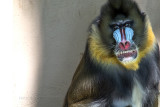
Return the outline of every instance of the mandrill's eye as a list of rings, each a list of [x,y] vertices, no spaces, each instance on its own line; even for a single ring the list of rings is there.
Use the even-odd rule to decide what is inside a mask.
[[[113,28],[114,31],[120,28],[119,27],[118,25],[114,25]]]
[[[128,27],[132,26],[128,23],[127,23],[123,26]]]

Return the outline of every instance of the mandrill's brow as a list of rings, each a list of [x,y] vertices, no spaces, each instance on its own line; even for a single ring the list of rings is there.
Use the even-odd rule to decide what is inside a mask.
[[[118,21],[113,22],[109,25],[112,27],[116,26],[117,24],[118,26],[127,24],[127,23],[132,25],[134,22],[133,20],[120,20]]]

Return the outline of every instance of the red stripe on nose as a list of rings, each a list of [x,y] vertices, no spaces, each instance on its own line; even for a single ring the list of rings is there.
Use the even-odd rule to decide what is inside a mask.
[[[129,41],[126,41],[125,29],[123,27],[121,30],[120,28],[121,38],[121,42],[119,44],[119,48],[122,50],[128,50],[129,49],[131,44],[130,43]]]
[[[125,41],[126,40],[125,29],[123,27],[121,30],[120,28],[121,37],[121,41]]]
[[[125,41],[126,40],[125,29],[122,29],[122,33],[124,37]]]

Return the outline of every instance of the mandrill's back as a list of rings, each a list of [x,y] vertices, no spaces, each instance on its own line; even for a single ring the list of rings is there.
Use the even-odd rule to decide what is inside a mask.
[[[91,24],[90,30],[87,42],[85,51],[82,59],[73,77],[72,82],[68,91],[65,98],[64,107],[158,107],[157,103],[158,99],[158,85],[160,77],[159,70],[159,47],[156,41],[151,25],[149,21],[148,16],[141,12],[137,5],[134,1],[130,0],[110,0],[102,7],[100,16]]]

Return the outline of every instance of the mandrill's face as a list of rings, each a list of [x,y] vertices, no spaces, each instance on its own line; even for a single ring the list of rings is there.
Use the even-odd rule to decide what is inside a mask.
[[[126,12],[124,15],[120,13],[116,13],[116,14],[108,16],[104,16],[101,21],[100,25],[99,25],[101,33],[102,39],[103,40],[106,47],[107,47],[106,50],[110,52],[111,57],[114,56],[124,65],[133,63],[138,59],[139,53],[141,50],[142,52],[144,48],[143,48],[146,41],[146,36],[144,20],[141,16],[141,18],[137,15],[138,16],[134,16],[130,15],[130,17]],[[143,14],[141,14],[139,15],[144,17]]]
[[[112,34],[114,35],[112,35],[115,41],[114,44],[115,45],[114,50],[114,54],[116,55],[117,59],[123,63],[128,63],[134,61],[137,57],[138,52],[138,48],[133,39],[134,36],[136,36],[134,33],[134,31],[133,26],[134,22],[133,20],[125,19],[115,19],[110,25],[110,27],[113,33]]]
[[[117,7],[116,4],[114,9],[112,6],[103,6],[101,10],[101,14],[97,21],[93,24],[96,26],[92,28],[93,33],[90,37],[89,42],[89,46],[91,57],[98,62],[99,62],[105,65],[109,65],[114,66],[123,67],[130,70],[137,70],[141,61],[148,53],[152,51],[152,48],[155,43],[155,38],[149,21],[147,16],[142,12],[136,8],[125,6],[127,7]],[[131,5],[134,6],[135,4]]]

